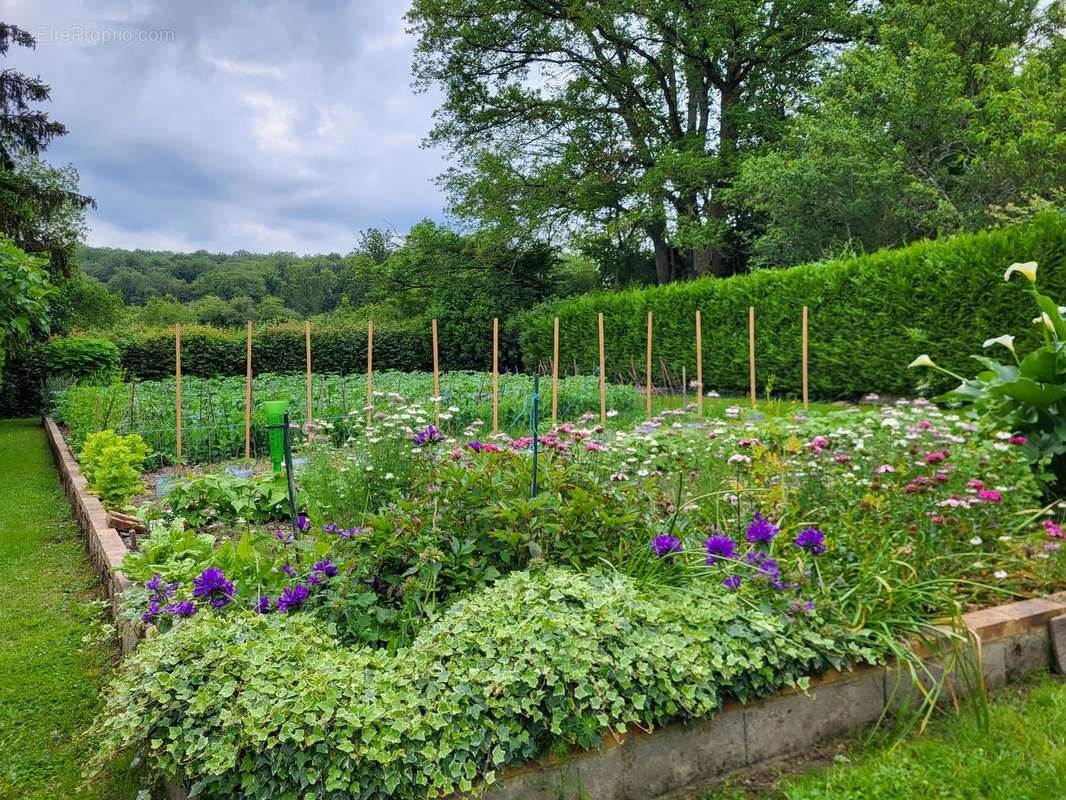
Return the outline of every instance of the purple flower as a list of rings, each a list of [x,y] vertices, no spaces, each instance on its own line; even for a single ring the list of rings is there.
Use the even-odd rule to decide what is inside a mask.
[[[658,558],[662,558],[676,552],[680,552],[682,548],[680,540],[674,536],[668,535],[659,535],[654,538],[652,542],[652,548],[655,554]]]
[[[231,601],[235,592],[234,584],[226,579],[223,571],[217,567],[208,567],[199,578],[194,579],[193,597],[205,597],[214,608],[221,609]]]
[[[722,581],[722,585],[731,590],[737,590],[743,581],[739,575],[732,575]]]
[[[337,568],[333,563],[331,559],[326,559],[319,562],[314,565],[312,571],[315,574],[321,574],[327,578],[335,576],[339,570]]]
[[[706,565],[713,565],[720,559],[718,558],[729,560],[737,558],[737,547],[735,542],[731,538],[721,535],[714,535],[705,540],[704,547],[709,555],[705,560]]]
[[[285,563],[282,568],[283,572],[290,577],[295,577],[297,573],[294,567],[287,563]]]
[[[195,605],[192,601],[184,601],[177,603],[168,605],[165,610],[167,614],[183,617],[190,617],[196,613],[197,609]]]
[[[465,446],[469,449],[476,453],[480,453],[483,448],[483,444],[479,441],[474,441],[466,444]]]
[[[154,622],[161,612],[160,603],[156,600],[151,600],[147,609],[141,616],[142,620],[146,623],[150,623]]]
[[[746,560],[751,564],[757,568],[761,576],[766,577],[771,586],[776,589],[782,590],[790,588],[788,583],[781,579],[781,575],[780,568],[777,561],[771,558],[761,551],[753,551],[746,554]]]
[[[826,548],[824,544],[825,537],[824,533],[817,528],[811,527],[800,532],[795,539],[796,546],[809,552],[816,557],[826,552]]]
[[[767,520],[763,518],[759,512],[756,512],[752,522],[747,529],[747,540],[751,543],[769,542],[778,534],[780,529]]]
[[[257,601],[254,608],[255,612],[262,614],[270,613],[272,609],[272,599],[267,595],[261,595]]]
[[[162,576],[157,572],[144,586],[151,594],[154,599],[161,601],[165,600],[171,596],[179,585],[179,582],[165,583],[162,582]]]
[[[442,441],[445,437],[435,425],[429,425],[425,430],[421,431],[412,437],[412,441],[416,446],[420,447],[437,442]]]
[[[279,612],[291,612],[300,608],[306,602],[310,595],[309,589],[303,584],[297,584],[293,587],[286,587],[276,602],[276,607]]]
[[[311,530],[311,523],[309,517],[304,513],[300,513],[297,518],[297,528],[301,531],[305,532]]]
[[[275,530],[274,534],[276,539],[283,544],[287,545],[293,543],[294,539],[293,534],[282,530]]]

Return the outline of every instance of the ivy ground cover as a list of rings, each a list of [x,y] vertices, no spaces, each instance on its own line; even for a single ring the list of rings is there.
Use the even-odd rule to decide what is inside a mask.
[[[437,797],[491,783],[501,769],[555,751],[596,745],[613,731],[712,715],[726,699],[759,697],[832,666],[881,661],[913,637],[971,605],[1050,590],[1063,579],[1062,508],[1043,504],[1020,440],[919,400],[798,417],[765,417],[735,407],[722,419],[697,419],[681,408],[622,430],[602,430],[586,416],[547,432],[535,444],[530,437],[486,436],[478,423],[438,431],[431,409],[382,394],[369,429],[355,422],[339,445],[327,425],[309,432],[298,477],[301,514],[295,531],[256,512],[271,495],[268,479],[193,478],[151,510],[152,536],[124,565],[138,586],[127,596],[127,613],[144,621],[150,635],[126,664],[97,730],[104,742],[96,766],[128,747],[143,753],[150,768],[175,776],[209,797]]]

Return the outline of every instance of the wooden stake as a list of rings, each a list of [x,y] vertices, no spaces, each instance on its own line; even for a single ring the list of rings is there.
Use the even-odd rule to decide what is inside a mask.
[[[373,336],[374,330],[372,321],[368,321],[367,365],[367,427],[369,428],[372,422],[373,392]]]
[[[499,370],[498,359],[499,334],[498,327],[498,318],[493,318],[493,325],[492,356],[492,429],[493,433],[497,433],[499,429],[498,418],[498,384]]]
[[[756,375],[755,352],[755,310],[754,306],[749,306],[749,365],[750,387],[750,400],[753,407],[756,405]]]
[[[305,322],[305,350],[306,372],[306,423],[311,424],[313,420],[313,390],[312,367],[311,332],[311,323],[309,320]]]
[[[601,311],[598,315],[599,355],[599,380],[600,402],[600,424],[606,424],[606,395],[605,372],[605,353],[604,320],[603,314]]]
[[[434,377],[433,383],[435,414],[435,423],[439,428],[440,420],[440,401],[441,397],[440,393],[439,374],[438,339],[438,329],[437,320],[433,319],[431,324],[432,332],[432,356]]]
[[[808,380],[808,320],[809,316],[808,309],[808,305],[803,305],[802,310],[802,398],[803,406],[805,411],[809,409]]]
[[[683,407],[687,405],[687,385],[686,366],[682,364],[682,373],[681,377],[682,385]]]
[[[702,361],[702,333],[701,314],[700,310],[696,310],[695,314],[696,336],[696,370],[697,412],[702,418],[703,412],[703,401],[704,397],[703,384]]]
[[[250,467],[250,435],[252,408],[252,380],[253,376],[252,357],[252,341],[253,323],[249,320],[246,325],[246,381],[245,404],[245,468]]]
[[[553,324],[554,331],[553,338],[552,382],[552,427],[556,426],[557,422],[558,404],[559,372],[559,318],[555,316]]]
[[[653,336],[653,313],[648,310],[647,319],[647,336],[646,359],[646,385],[645,389],[646,401],[646,415],[650,417],[652,412],[652,358]]]
[[[181,323],[176,323],[175,328],[175,366],[176,388],[175,398],[176,414],[176,463],[180,465],[182,460],[182,377],[181,354]]]

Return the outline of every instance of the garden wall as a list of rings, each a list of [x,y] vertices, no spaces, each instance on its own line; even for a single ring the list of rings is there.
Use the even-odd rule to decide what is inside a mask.
[[[969,355],[981,352],[984,340],[1006,333],[1016,334],[1021,345],[1040,336],[1032,321],[1035,306],[1022,290],[1028,285],[1020,277],[1006,285],[1002,274],[1012,262],[1038,261],[1040,289],[1061,302],[1066,294],[1066,214],[1044,214],[1028,224],[928,241],[852,258],[756,272],[723,280],[712,278],[643,289],[585,295],[539,306],[517,318],[518,336],[527,369],[551,363],[553,317],[560,317],[560,365],[591,374],[598,364],[597,312],[604,313],[607,375],[630,380],[633,372],[644,375],[647,311],[654,314],[653,363],[661,383],[665,366],[676,378],[685,366],[690,379],[695,375],[695,311],[702,311],[703,386],[725,393],[748,392],[748,308],[756,308],[756,360],[760,394],[771,381],[775,392],[797,395],[801,388],[801,315],[804,304],[810,309],[810,390],[813,397],[832,399],[851,398],[870,392],[908,396],[929,373],[903,369],[915,356],[928,352],[940,365],[971,374],[975,365]]]

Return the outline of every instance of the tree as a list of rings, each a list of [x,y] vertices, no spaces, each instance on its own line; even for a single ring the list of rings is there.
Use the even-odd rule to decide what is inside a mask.
[[[870,40],[845,53],[815,93],[815,104],[793,118],[783,138],[743,163],[731,199],[761,220],[762,227],[753,237],[753,260],[762,265],[788,264],[830,256],[851,249],[869,250],[993,223],[997,207],[1053,200],[1066,184],[1066,72],[1060,55],[1061,36],[1050,35],[1061,19],[1061,6],[1042,10],[1036,0],[983,0],[967,3],[939,0],[930,3],[887,3]]]
[[[47,333],[49,326],[49,298],[54,290],[50,285],[44,259],[30,255],[21,250],[10,237],[0,235],[0,377],[8,354],[19,345],[27,341],[36,333]]]
[[[96,207],[93,199],[77,192],[78,176],[72,167],[54,168],[41,161],[39,157],[53,139],[66,134],[66,128],[30,105],[49,100],[50,87],[38,77],[30,77],[11,68],[0,71],[0,230],[11,237],[20,248],[28,252],[48,254],[49,268],[54,276],[67,276],[73,271],[72,253],[84,227],[83,216],[85,207]],[[37,43],[32,35],[16,26],[0,22],[0,56],[6,55],[12,44],[33,49]]]
[[[862,18],[857,0],[613,0],[592,3],[567,0],[415,0],[406,18],[418,41],[414,62],[417,89],[439,86],[445,95],[428,141],[452,148],[459,165],[442,176],[457,212],[512,231],[550,236],[582,230],[596,234],[638,230],[652,246],[659,283],[690,275],[725,274],[744,266],[724,194],[746,154],[757,144],[774,139],[786,115],[815,79],[835,47],[851,40]]]

